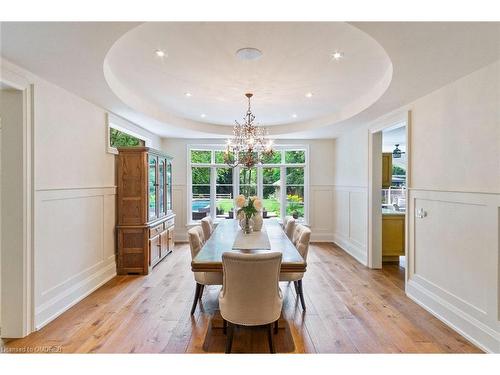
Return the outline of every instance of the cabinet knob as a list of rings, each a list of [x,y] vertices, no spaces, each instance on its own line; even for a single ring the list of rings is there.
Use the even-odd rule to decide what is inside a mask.
[[[417,209],[416,213],[416,217],[419,218],[425,218],[427,216],[427,212],[422,208],[418,208],[420,209]]]

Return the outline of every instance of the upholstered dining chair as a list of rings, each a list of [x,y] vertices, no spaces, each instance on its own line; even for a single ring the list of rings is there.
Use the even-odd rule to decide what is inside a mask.
[[[194,276],[196,284],[195,294],[191,310],[191,315],[193,315],[195,311],[198,300],[202,301],[201,300],[203,293],[205,285],[222,285],[222,274],[219,272],[194,272]],[[192,259],[194,259],[204,245],[205,241],[203,230],[201,226],[195,226],[188,231],[188,234]]]
[[[281,313],[283,299],[279,284],[279,276],[282,258],[282,254],[278,252],[254,254],[247,254],[232,252],[227,252],[222,254],[223,272],[223,287],[219,296],[219,302],[220,312],[224,321],[224,328],[227,324],[226,353],[231,353],[233,337],[235,326],[267,326],[269,347],[271,353],[275,353],[272,330],[275,324],[274,333],[277,333],[277,324]]]
[[[286,224],[288,220],[290,217],[291,216],[286,216],[282,219],[282,223],[281,225],[283,229],[286,227]]]
[[[301,224],[298,224],[295,229],[291,240],[306,263],[307,259],[311,233],[311,230],[307,227]],[[301,305],[304,312],[306,309],[303,291],[302,281],[304,274],[303,272],[298,273],[280,273],[280,281],[293,281],[297,295],[300,299]]]
[[[286,222],[284,228],[284,230],[287,236],[290,240],[292,240],[296,225],[296,222],[294,218],[292,217],[290,217],[286,219],[285,218]]]
[[[205,240],[206,241],[209,239],[214,229],[214,226],[212,218],[208,216],[207,216],[202,219],[201,220],[201,225],[202,227]]]

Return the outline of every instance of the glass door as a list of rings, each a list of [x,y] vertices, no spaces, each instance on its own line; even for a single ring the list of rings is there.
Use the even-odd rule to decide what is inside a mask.
[[[158,185],[157,178],[158,180],[157,171],[157,157],[153,156],[154,155],[149,155],[148,181],[148,214],[149,220],[155,219],[158,215],[157,214],[158,210],[157,209],[157,191]]]
[[[168,159],[167,164],[167,179],[166,184],[167,182],[166,196],[166,200],[167,202],[166,207],[168,213],[172,210],[172,161]]]
[[[159,215],[160,217],[165,215],[166,213],[166,199],[165,194],[166,188],[165,190],[166,180],[165,176],[166,172],[166,161],[164,158],[160,158],[159,161],[158,176],[159,174],[158,195],[159,211]]]

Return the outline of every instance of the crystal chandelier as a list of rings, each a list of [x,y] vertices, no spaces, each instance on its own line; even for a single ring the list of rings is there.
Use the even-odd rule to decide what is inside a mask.
[[[235,167],[240,165],[246,168],[251,168],[257,164],[261,164],[263,157],[273,156],[274,152],[272,148],[273,141],[267,138],[267,130],[254,124],[255,117],[251,111],[251,103],[252,93],[248,93],[244,95],[248,98],[248,108],[243,120],[244,121],[241,125],[237,120],[233,130],[233,138],[227,140],[224,156],[224,162],[231,167]]]

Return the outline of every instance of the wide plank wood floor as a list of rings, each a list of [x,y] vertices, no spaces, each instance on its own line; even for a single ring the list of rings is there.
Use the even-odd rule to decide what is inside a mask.
[[[404,270],[396,265],[387,265],[381,270],[371,270],[363,266],[332,243],[311,244],[308,261],[308,270],[303,281],[307,310],[303,313],[292,285],[281,284],[285,300],[279,332],[275,337],[277,351],[283,353],[474,353],[481,351],[409,299],[404,294]],[[192,317],[189,312],[194,292],[194,281],[190,268],[189,245],[177,243],[175,251],[161,262],[150,276],[117,276],[39,331],[23,339],[9,341],[5,345],[7,350],[18,351],[28,348],[53,346],[64,353],[98,352],[111,353],[224,353],[225,338],[220,327],[217,298],[219,287],[212,286],[205,289],[202,302]],[[242,328],[237,330],[234,337],[233,353],[267,353],[266,331],[256,328]]]

